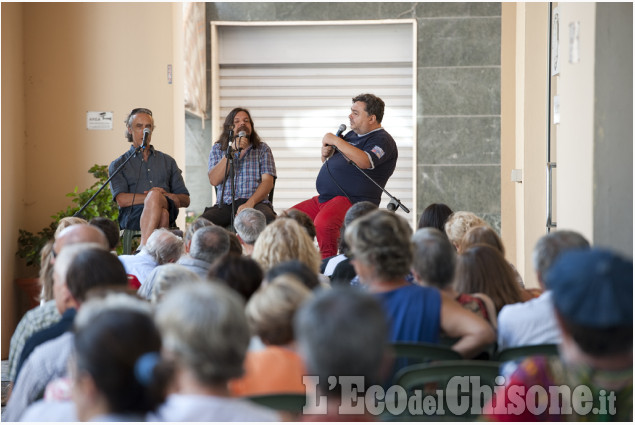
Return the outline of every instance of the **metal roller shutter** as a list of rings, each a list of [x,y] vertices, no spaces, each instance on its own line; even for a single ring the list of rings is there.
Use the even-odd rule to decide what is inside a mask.
[[[249,28],[258,34],[245,34],[245,28],[241,27],[238,33],[252,40],[256,37],[259,45],[275,45],[277,49],[268,49],[266,60],[251,51],[256,47],[247,45],[241,47],[235,36],[219,34],[220,54],[217,78],[217,116],[212,117],[216,137],[225,117],[234,107],[241,106],[250,110],[256,129],[262,138],[271,148],[275,158],[278,177],[275,190],[274,205],[278,213],[316,194],[315,179],[322,164],[320,160],[321,139],[326,132],[335,132],[340,124],[348,122],[352,97],[363,92],[373,93],[382,98],[386,105],[383,127],[393,136],[399,148],[399,158],[396,170],[385,188],[412,210],[410,215],[404,215],[413,223],[414,207],[413,142],[414,138],[413,71],[411,56],[409,61],[379,62],[382,58],[375,55],[372,62],[360,62],[362,54],[358,60],[348,58],[346,63],[332,61],[325,53],[328,49],[303,45],[308,49],[321,54],[314,54],[303,63],[291,60],[289,53],[292,49],[279,48],[285,40],[294,39],[294,33],[302,32],[302,27],[284,27],[283,39],[278,31],[267,41],[269,27]],[[382,37],[375,25],[358,27],[363,37]],[[250,63],[242,58],[254,58],[266,63]],[[389,200],[385,195],[380,207],[385,208]],[[410,33],[401,36],[412,37],[412,27],[404,25]],[[322,28],[333,37],[333,29]],[[313,41],[319,45],[320,41],[317,36]]]

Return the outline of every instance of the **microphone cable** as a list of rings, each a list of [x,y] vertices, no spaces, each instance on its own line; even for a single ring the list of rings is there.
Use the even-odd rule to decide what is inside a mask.
[[[141,171],[143,167],[143,163],[139,168],[139,170],[136,184],[135,185],[135,190],[136,190],[139,184]],[[131,202],[130,207],[133,207],[134,205],[134,201],[136,196],[136,192],[137,191],[133,192],[133,197]],[[135,152],[131,154],[136,156],[136,152]],[[142,163],[143,161],[143,156],[141,159]],[[142,154],[141,150],[139,153]]]
[[[328,162],[330,158],[328,158],[325,162],[326,168],[328,172],[330,177],[335,184],[349,201],[352,205],[353,203],[352,201],[346,192],[338,183],[332,174],[330,169],[329,166]]]

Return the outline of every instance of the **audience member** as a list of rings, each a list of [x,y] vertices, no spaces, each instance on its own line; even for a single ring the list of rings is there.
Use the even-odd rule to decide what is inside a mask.
[[[295,338],[293,328],[293,318],[299,308],[312,296],[312,292],[292,275],[282,275],[257,291],[246,305],[247,320],[252,334],[258,336],[265,346],[262,350],[247,352],[244,364],[245,374],[241,377],[230,381],[229,387],[233,396],[245,396],[280,393],[297,393],[306,394],[302,376],[306,374],[302,360],[295,350]]]
[[[316,235],[316,229],[312,219],[305,213],[299,210],[294,209],[290,209],[282,212],[280,217],[290,218],[298,222],[306,231],[312,241],[315,241]]]
[[[488,226],[488,224],[482,219],[471,212],[463,211],[458,211],[451,214],[447,219],[444,226],[444,230],[450,241],[455,247],[458,250],[461,240],[470,228],[478,226]]]
[[[433,288],[410,284],[406,280],[413,262],[413,245],[410,239],[412,231],[404,218],[386,210],[379,210],[353,221],[346,231],[345,237],[351,249],[352,261],[360,280],[377,298],[383,306],[390,323],[390,342],[402,341],[438,343],[441,331],[450,338],[459,338],[452,348],[466,358],[470,358],[481,352],[485,346],[495,341],[495,335],[490,325],[484,319],[465,309],[451,297]]]
[[[192,239],[189,255],[183,255],[176,263],[186,267],[197,274],[202,280],[206,279],[211,264],[217,259],[229,252],[230,244],[230,240],[227,231],[219,226],[214,225],[210,226],[206,226],[196,231]]]
[[[90,224],[84,219],[79,217],[75,217],[71,216],[72,217],[64,217],[60,219],[57,225],[56,230],[54,234],[54,239],[57,239],[62,230],[73,225],[78,224]]]
[[[253,208],[246,208],[236,215],[234,222],[234,226],[238,237],[243,247],[243,251],[244,255],[251,255],[253,251],[254,245],[259,235],[265,228],[267,224],[265,215],[260,211]]]
[[[99,228],[100,228],[107,238],[109,245],[110,251],[115,251],[120,239],[120,232],[118,223],[108,218],[104,217],[94,217],[88,223]]]
[[[324,287],[316,273],[312,270],[303,262],[299,260],[288,260],[290,261],[285,261],[278,264],[268,270],[263,281],[263,285],[265,285],[272,281],[279,276],[286,274],[290,274],[294,276],[308,288],[311,290],[315,290]]]
[[[202,217],[198,217],[188,226],[184,238],[184,245],[185,253],[189,255],[192,239],[196,231],[203,227],[212,226],[213,224],[212,222]]]
[[[181,265],[169,263],[158,267],[156,273],[153,273],[149,280],[148,284],[152,289],[150,296],[150,301],[154,304],[158,304],[167,292],[172,288],[178,285],[189,282],[199,281],[200,277],[196,273]]]
[[[228,252],[229,248],[229,238],[228,233],[224,228],[214,225],[202,227],[196,231],[192,239],[189,255],[182,255],[176,263],[195,273],[201,280],[205,280],[210,267],[214,260]],[[161,272],[163,265],[159,265],[151,271],[143,282],[137,293],[141,297],[150,300],[153,289],[153,285],[156,280],[155,275]]]
[[[549,233],[541,237],[536,244],[533,251],[533,266],[540,286],[544,292],[539,297],[523,303],[509,304],[503,307],[498,316],[499,327],[498,332],[498,350],[519,346],[542,344],[556,344],[561,342],[561,335],[552,306],[552,292],[545,287],[545,277],[551,266],[561,253],[571,250],[586,249],[590,248],[589,242],[580,234],[573,231],[562,230]]]
[[[46,302],[53,299],[53,283],[52,278],[54,258],[53,253],[53,245],[55,240],[62,230],[75,224],[88,224],[85,219],[77,217],[63,217],[58,223],[54,234],[54,238],[45,244],[40,254],[40,267],[39,278],[42,289],[40,300]]]
[[[148,420],[175,422],[204,421],[224,422],[237,421],[277,421],[280,417],[274,412],[245,400],[231,398],[227,386],[228,381],[243,375],[243,364],[250,337],[243,303],[239,295],[219,283],[206,282],[179,286],[168,292],[158,307],[156,319],[162,334],[164,361],[172,363],[174,368],[173,381],[169,387],[171,391],[166,400],[155,412],[149,415]]]
[[[183,240],[166,229],[161,228],[155,230],[149,237],[147,242],[138,254],[132,255],[120,255],[119,258],[128,274],[136,276],[142,286],[156,267],[160,265],[176,262],[181,257],[183,250]]]
[[[142,422],[147,413],[155,409],[161,400],[157,400],[149,393],[152,388],[150,380],[136,369],[144,364],[144,355],[157,355],[161,348],[161,337],[154,323],[149,310],[145,312],[122,309],[108,309],[92,316],[91,324],[79,329],[75,335],[72,368],[74,383],[73,399],[77,408],[77,416],[80,421],[109,421]]]
[[[65,247],[56,259],[55,274],[55,292],[56,302],[61,312],[71,309],[80,310],[89,289],[93,288],[111,286],[125,287],[127,283],[127,276],[123,267],[116,257],[105,250],[107,246],[94,247],[76,243],[72,246]],[[71,330],[67,330],[59,336],[37,346],[25,361],[20,371],[13,391],[6,408],[6,421],[17,421],[28,405],[40,397],[46,386],[50,381],[65,374],[72,345],[73,335]]]
[[[456,263],[456,251],[444,233],[433,227],[424,227],[416,231],[412,238],[414,245],[414,260],[412,270],[415,280],[421,285],[434,287],[449,295],[465,308],[479,315],[489,322],[495,330],[497,325],[496,314],[493,301],[485,294],[472,294],[458,293],[452,286],[454,278]]]
[[[29,311],[20,321],[11,339],[9,358],[9,382],[14,382],[17,376],[17,368],[25,342],[34,334],[60,321],[61,317],[56,305],[53,292],[53,266],[56,256],[64,247],[77,243],[92,242],[100,244],[107,250],[108,242],[102,231],[94,226],[89,226],[85,220],[74,217],[67,217],[60,220],[55,233],[55,240],[51,246],[42,252],[42,267],[40,276],[45,302],[44,304]]]
[[[266,273],[270,268],[284,261],[296,259],[301,261],[308,265],[315,273],[319,273],[320,260],[320,254],[308,235],[296,221],[288,218],[279,218],[268,225],[258,238],[254,246],[254,250],[252,256],[261,266]]]
[[[348,254],[348,248],[344,236],[346,228],[353,220],[377,209],[378,206],[368,201],[362,201],[352,205],[345,214],[344,221],[340,230],[339,249],[339,255],[326,258],[322,261],[321,272],[328,277],[333,284],[345,285],[349,285],[351,280],[356,276],[355,270],[350,261]]]
[[[347,287],[340,287],[325,291],[321,291],[312,299],[307,301],[296,314],[294,326],[298,350],[305,363],[308,376],[314,378],[316,387],[307,388],[307,392],[312,395],[309,399],[318,400],[322,396],[326,396],[326,414],[321,414],[310,410],[302,420],[319,422],[336,421],[370,421],[375,419],[366,412],[361,414],[344,410],[341,405],[343,399],[352,399],[364,400],[364,393],[343,394],[341,380],[335,385],[331,385],[331,377],[363,377],[364,389],[380,384],[385,380],[386,365],[385,361],[388,336],[388,326],[385,314],[381,306],[373,296],[355,288]],[[317,394],[312,394],[312,390],[317,390]]]
[[[425,208],[420,218],[417,229],[432,227],[439,230],[445,234],[445,224],[447,220],[453,212],[447,204],[439,203],[432,203]]]
[[[501,239],[494,229],[488,226],[476,226],[469,229],[465,234],[459,243],[458,252],[461,253],[470,246],[479,243],[489,245],[500,251],[504,258],[505,256],[505,251],[503,243]],[[516,268],[511,262],[508,262],[514,273],[517,282],[521,288],[524,288],[524,282]],[[537,291],[529,291],[535,296],[539,296],[541,292]]]
[[[246,256],[236,256],[228,253],[215,261],[211,267],[208,274],[208,278],[212,280],[216,279],[224,282],[231,288],[240,294],[246,303],[251,297],[259,288],[263,280],[263,272],[259,264],[251,258]]]
[[[229,230],[225,229],[228,235],[229,241],[229,248],[228,253],[239,256],[243,255],[242,254],[242,245],[239,239],[236,234]]]
[[[603,249],[563,251],[543,277],[547,288],[551,291],[557,324],[561,332],[560,356],[536,356],[525,359],[518,368],[492,398],[495,402],[496,408],[489,402],[486,406],[484,419],[503,421],[586,421],[593,422],[616,421],[633,422],[633,263]],[[519,396],[529,398],[524,409],[519,409]],[[552,396],[553,389],[557,389],[558,396]]]
[[[457,292],[470,294],[482,293],[490,297],[494,303],[497,315],[503,306],[525,301],[532,298],[531,294],[524,295],[522,288],[518,285],[511,267],[498,250],[488,245],[482,244],[475,244],[458,256],[454,288]]]
[[[144,418],[138,416],[139,402],[139,383],[135,381],[131,382],[130,368],[136,365],[134,361],[121,363],[122,358],[129,358],[140,344],[145,345],[149,344],[151,352],[160,349],[155,343],[158,332],[152,320],[150,306],[137,298],[115,290],[103,288],[88,291],[87,297],[76,317],[73,328],[75,333],[71,358],[69,362],[69,373],[67,377],[59,378],[48,385],[43,399],[32,403],[21,418],[21,422],[77,422],[83,418],[94,421],[104,421],[139,420]],[[128,404],[131,409],[128,413],[114,413],[123,404]],[[96,409],[109,411],[104,415],[94,416]],[[130,321],[132,315],[141,320]],[[85,340],[79,348],[78,344],[79,340]],[[158,385],[153,385],[151,391]]]

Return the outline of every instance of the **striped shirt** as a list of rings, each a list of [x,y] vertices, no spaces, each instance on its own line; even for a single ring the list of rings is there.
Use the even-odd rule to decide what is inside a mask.
[[[9,364],[9,380],[14,383],[16,376],[18,363],[24,346],[27,339],[35,333],[52,325],[60,320],[61,316],[56,306],[55,300],[50,300],[42,305],[29,310],[20,321],[10,341]]]

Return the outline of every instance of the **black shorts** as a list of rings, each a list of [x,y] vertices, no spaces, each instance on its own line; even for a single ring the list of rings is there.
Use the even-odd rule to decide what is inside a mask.
[[[119,225],[121,229],[140,230],[140,217],[143,211],[144,204],[139,204],[131,207],[121,208],[119,211]],[[169,219],[169,227],[175,227],[176,218],[178,217],[179,211],[173,200],[165,196],[168,205]]]

